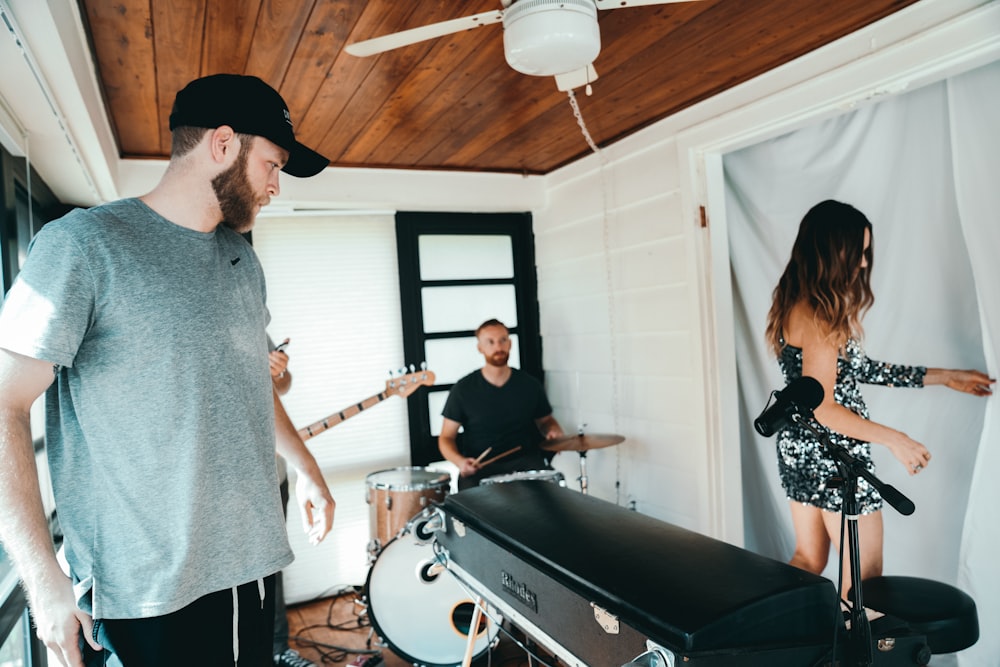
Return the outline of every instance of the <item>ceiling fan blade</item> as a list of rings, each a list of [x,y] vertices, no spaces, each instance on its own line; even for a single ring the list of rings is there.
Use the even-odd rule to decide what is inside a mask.
[[[503,10],[497,10],[422,26],[346,45],[344,49],[349,54],[360,57],[369,56],[434,38],[439,37],[469,29],[500,22],[503,16]]]
[[[698,0],[594,0],[598,9],[605,10],[616,9],[626,7],[633,7],[654,5],[669,4],[683,2],[700,1]]]

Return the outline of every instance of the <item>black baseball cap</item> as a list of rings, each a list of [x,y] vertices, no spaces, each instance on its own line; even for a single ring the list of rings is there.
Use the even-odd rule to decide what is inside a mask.
[[[298,142],[294,136],[292,121],[286,104],[278,92],[258,77],[232,74],[216,74],[193,80],[177,93],[169,120],[170,131],[183,126],[213,129],[223,125],[231,126],[236,132],[264,137],[289,152],[289,158],[282,170],[292,176],[305,177],[316,175],[329,165],[329,159]]]

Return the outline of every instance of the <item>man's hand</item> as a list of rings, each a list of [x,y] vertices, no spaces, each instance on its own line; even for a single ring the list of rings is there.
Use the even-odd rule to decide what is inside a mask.
[[[476,459],[470,457],[463,459],[458,467],[460,476],[465,477],[473,476],[479,471],[480,467]]]
[[[298,500],[304,531],[308,537],[310,544],[316,545],[322,541],[332,528],[335,509],[335,502],[325,481],[321,476],[318,482],[300,471],[296,481],[296,496]]]
[[[91,616],[80,610],[76,603],[70,580],[62,574],[56,579],[32,595],[32,613],[38,636],[64,667],[84,667],[79,641],[81,635],[95,651],[99,651],[103,649],[93,638],[93,621]]]

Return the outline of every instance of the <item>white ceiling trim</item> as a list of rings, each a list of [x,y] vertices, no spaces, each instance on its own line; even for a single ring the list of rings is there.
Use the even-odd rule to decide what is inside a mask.
[[[105,139],[98,137],[97,124],[86,114],[91,109],[103,114],[103,107],[86,99],[76,76],[93,72],[82,38],[82,27],[74,5],[64,0],[41,3],[28,0],[0,0],[0,58],[5,65],[0,72],[0,95],[7,104],[7,118],[0,116],[5,135],[21,134],[20,149],[61,201],[81,205],[90,205],[115,195],[110,162],[101,146],[113,145],[109,126],[104,122]],[[90,90],[98,90],[94,82]]]

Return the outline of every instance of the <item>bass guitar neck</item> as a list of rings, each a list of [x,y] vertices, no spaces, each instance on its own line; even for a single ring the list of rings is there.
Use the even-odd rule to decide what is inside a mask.
[[[435,376],[433,372],[425,369],[420,371],[394,377],[386,382],[385,390],[362,401],[347,407],[307,426],[297,431],[303,441],[307,440],[380,403],[394,394],[406,398],[421,386],[429,386],[434,384]]]
[[[304,441],[309,439],[376,405],[388,398],[390,396],[385,391],[370,397],[358,403],[345,408],[305,427],[298,430],[298,433]]]

